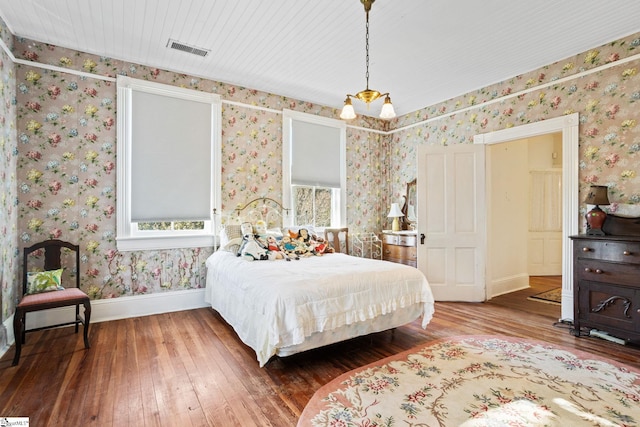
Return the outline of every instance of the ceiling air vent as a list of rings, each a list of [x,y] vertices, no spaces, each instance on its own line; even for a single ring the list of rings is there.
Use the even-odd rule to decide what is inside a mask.
[[[204,57],[210,52],[210,50],[199,48],[182,43],[173,39],[169,39],[167,45],[169,48],[174,49],[185,52]]]

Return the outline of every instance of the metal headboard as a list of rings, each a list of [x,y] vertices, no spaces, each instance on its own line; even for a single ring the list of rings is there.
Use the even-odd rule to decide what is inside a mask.
[[[258,220],[263,220],[270,227],[275,223],[279,228],[283,223],[284,217],[289,215],[290,209],[284,207],[281,203],[274,199],[267,197],[262,197],[251,200],[242,206],[240,206],[234,209],[237,218],[241,218],[241,214],[245,216],[244,220],[254,223]],[[273,220],[273,216],[277,216],[277,220]],[[252,209],[246,212],[243,214],[246,209]]]

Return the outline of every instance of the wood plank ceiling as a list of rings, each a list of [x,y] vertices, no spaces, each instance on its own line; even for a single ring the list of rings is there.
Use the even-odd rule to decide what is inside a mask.
[[[227,0],[0,0],[0,15],[14,35],[73,49],[256,89],[340,108],[347,93],[355,93],[365,88],[365,16],[362,4],[357,0],[324,0],[315,2],[295,0]],[[370,88],[390,93],[398,115],[405,114],[554,62],[639,31],[640,2],[632,0],[548,0],[526,1],[498,0],[377,0],[370,13]],[[209,51],[206,58],[167,48],[169,38]],[[353,102],[358,113],[377,115],[381,105],[372,106],[369,113],[360,102]]]

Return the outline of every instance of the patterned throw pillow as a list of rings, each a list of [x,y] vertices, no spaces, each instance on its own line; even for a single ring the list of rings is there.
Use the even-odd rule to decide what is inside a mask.
[[[235,238],[231,240],[225,245],[220,249],[227,252],[235,253],[233,254],[238,254],[238,252],[242,243],[242,238]]]
[[[228,224],[230,225],[225,225],[223,229],[220,234],[220,242],[221,246],[220,249],[228,252],[237,253],[241,243],[242,239],[242,233],[240,224]]]
[[[63,269],[40,272],[27,272],[27,294],[34,294],[51,291],[64,290],[64,289],[61,285],[61,278]]]
[[[237,238],[242,238],[241,224],[231,224],[225,226],[224,231],[228,240],[230,241]]]

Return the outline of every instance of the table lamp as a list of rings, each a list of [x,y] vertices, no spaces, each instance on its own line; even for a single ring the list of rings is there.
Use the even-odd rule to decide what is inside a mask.
[[[389,218],[393,218],[392,227],[392,231],[400,231],[400,227],[399,218],[403,216],[404,216],[400,208],[398,203],[392,203],[390,211],[388,215]]]
[[[607,215],[598,205],[609,205],[610,203],[608,199],[608,186],[591,186],[589,191],[585,199],[585,203],[596,206],[585,215],[587,223],[587,235],[605,236],[605,234],[602,230],[602,226],[605,220]]]

